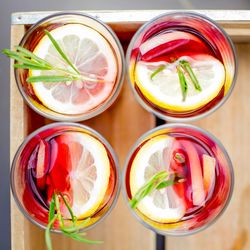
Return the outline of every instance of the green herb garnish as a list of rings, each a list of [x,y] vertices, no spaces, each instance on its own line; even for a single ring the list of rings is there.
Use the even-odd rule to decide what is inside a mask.
[[[73,64],[66,55],[63,51],[59,45],[53,37],[48,30],[44,30],[45,34],[47,35],[54,46],[58,52],[64,60],[76,73],[80,75],[80,73],[75,67]]]
[[[77,218],[74,214],[69,204],[66,199],[63,195],[62,193],[57,194],[55,193],[52,198],[50,204],[48,219],[48,224],[46,228],[45,235],[45,239],[46,245],[48,250],[52,250],[52,243],[50,235],[50,231],[53,227],[54,224],[58,221],[59,225],[59,229],[61,230],[63,234],[75,240],[86,243],[91,244],[100,244],[103,242],[101,241],[95,241],[89,240],[84,237],[86,234],[81,232],[82,229],[86,227],[86,224],[90,221],[90,217],[84,220],[80,223],[78,223]],[[71,220],[69,219],[64,219],[61,212],[60,207],[60,201],[59,197],[61,197],[61,201],[64,203],[68,210],[71,216]]]
[[[65,68],[59,68],[54,66],[49,62],[37,56],[32,52],[24,48],[19,46],[15,46],[15,51],[7,49],[2,50],[1,52],[11,59],[15,60],[14,68],[26,69],[31,70],[52,71],[56,72],[56,75],[51,75],[51,72],[47,75],[32,76],[27,78],[27,82],[65,82],[69,81],[78,80],[94,82],[104,82],[104,79],[98,79],[89,77],[79,72],[63,51],[62,49],[53,37],[49,31],[45,30],[44,32],[48,37],[55,48],[62,58],[67,64],[69,69]]]
[[[56,214],[55,213],[55,198],[53,194],[53,197],[50,203],[49,213],[48,222],[49,222],[46,228],[45,235],[45,239],[46,245],[48,250],[51,250],[52,248],[52,243],[50,235],[50,231],[53,225],[56,221],[58,219],[58,215]]]
[[[179,62],[182,68],[186,71],[190,78],[196,90],[201,91],[202,89],[199,83],[197,78],[194,73],[190,65],[190,63],[184,60],[183,60],[179,61]]]
[[[184,177],[178,174],[172,174],[168,172],[164,171],[161,171],[152,176],[136,193],[132,198],[130,202],[130,204],[131,208],[135,209],[138,205],[141,200],[145,197],[151,194],[154,190],[158,190],[175,184],[183,181],[184,179]]]
[[[177,66],[177,69],[179,80],[182,93],[182,101],[185,101],[186,99],[188,87],[185,76],[184,75],[183,71],[182,71],[180,66]]]
[[[166,66],[164,65],[159,66],[151,75],[150,78],[152,80],[155,76],[166,68]]]
[[[201,91],[202,91],[202,89],[196,76],[193,71],[191,66],[189,62],[185,60],[180,60],[178,65],[176,66],[180,84],[181,89],[182,93],[182,101],[185,101],[186,99],[188,88],[187,82],[184,73],[185,72],[187,73],[196,90]],[[152,81],[155,76],[166,68],[166,66],[162,65],[161,65],[151,74],[150,78]],[[173,60],[176,61],[176,59]]]
[[[175,153],[174,158],[176,160],[178,161],[176,162],[182,163],[180,164],[185,163],[185,158],[184,154],[180,153]]]
[[[59,75],[55,76],[56,75],[51,76],[47,76],[43,75],[45,76],[32,76],[27,78],[27,82],[29,83],[34,82],[65,82],[70,81],[77,80],[77,78],[68,76],[63,76]]]

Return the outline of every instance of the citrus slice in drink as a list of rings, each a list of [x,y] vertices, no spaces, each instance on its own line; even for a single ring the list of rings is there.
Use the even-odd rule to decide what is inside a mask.
[[[62,191],[72,208],[74,215],[80,218],[85,218],[94,214],[104,199],[109,184],[110,170],[110,161],[106,150],[102,143],[88,134],[77,132],[69,132],[57,137],[54,142],[52,148],[53,152],[56,157],[51,159],[52,167],[49,176],[51,182],[54,190]],[[67,218],[69,215],[67,209],[63,208]]]
[[[66,114],[78,114],[85,113],[103,103],[110,95],[113,89],[116,80],[117,72],[117,62],[113,51],[108,41],[99,33],[95,30],[80,24],[68,24],[49,31],[52,35],[69,59],[77,69],[81,75],[92,79],[92,81],[84,80],[86,79],[66,82],[46,83],[40,82],[32,83],[33,89],[35,94],[42,104],[48,108],[56,112]],[[48,36],[44,36],[39,42],[35,48],[33,53],[52,64],[55,68],[71,70],[73,73],[77,73],[64,61],[51,42]],[[55,71],[49,71],[29,70],[29,76],[54,75],[62,75],[63,72],[59,70]]]
[[[172,145],[174,139],[166,135],[161,135],[153,138],[146,142],[140,149],[136,155],[133,162],[131,167],[130,178],[130,186],[132,198],[140,188],[154,175],[158,172],[165,170],[170,172],[170,164],[173,151]],[[179,221],[184,215],[186,210],[185,208],[185,204],[182,198],[180,198],[173,188],[173,185],[163,189],[158,190],[154,190],[151,194],[142,199],[138,205],[138,210],[143,214],[154,221],[167,223]]]
[[[212,56],[203,53],[202,55],[186,56],[181,57],[172,63],[166,63],[165,61],[153,62],[147,62],[141,61],[137,62],[135,70],[135,80],[137,85],[144,96],[152,103],[162,108],[177,111],[190,111],[201,107],[205,105],[215,98],[220,92],[224,84],[225,78],[225,70],[223,64],[218,60]],[[184,72],[187,83],[187,95],[185,100],[183,100],[182,91],[178,75],[177,68],[181,60],[188,61],[201,87],[201,91],[196,89],[189,76]],[[160,67],[164,68],[159,73],[152,75]]]

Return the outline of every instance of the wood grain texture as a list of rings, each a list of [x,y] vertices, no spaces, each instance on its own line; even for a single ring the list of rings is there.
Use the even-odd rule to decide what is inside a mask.
[[[104,244],[96,246],[82,244],[69,239],[61,235],[53,235],[54,250],[75,250],[79,249],[114,250],[127,250],[132,249],[141,250],[146,249],[153,250],[155,245],[154,234],[145,228],[133,218],[121,194],[117,204],[109,216],[92,230],[87,235],[92,239],[103,240]],[[125,80],[121,94],[116,102],[106,111],[97,117],[83,123],[95,129],[99,132],[110,142],[117,154],[119,159],[120,165],[122,168],[126,156],[134,142],[145,132],[155,125],[154,117],[139,106],[132,94],[128,84]],[[12,102],[11,109],[11,153],[11,161],[18,146],[25,137],[36,129],[44,125],[53,122],[38,115],[24,104],[22,98],[17,89],[15,81],[13,77],[13,71],[11,71],[11,98]],[[44,231],[36,226],[31,224],[18,210],[14,202],[12,201],[11,213],[12,223],[12,250],[39,250],[46,249],[44,239]],[[24,32],[23,26],[18,25],[12,27],[12,45],[18,44],[19,41]]]
[[[25,130],[24,117],[25,119],[25,111],[24,104],[15,83],[14,74],[12,65],[11,64],[10,75],[11,82],[10,89],[10,113],[11,111],[10,119],[10,133],[11,137],[10,144],[10,157],[12,161],[15,153],[18,148],[19,144],[21,143],[25,136],[24,132]],[[24,230],[25,219],[21,213],[17,208],[12,196],[11,199],[11,244],[13,249],[25,250],[24,243],[23,239],[27,237]],[[24,26],[12,26],[11,31],[11,35],[12,43],[11,47],[13,48],[13,45],[18,43],[23,35],[24,31]]]
[[[237,48],[239,61],[239,69],[237,82],[234,90],[228,101],[218,110],[206,118],[193,123],[203,128],[214,134],[223,144],[227,150],[233,163],[235,174],[235,185],[232,199],[226,211],[218,221],[206,230],[195,235],[181,238],[172,238],[168,237],[166,240],[167,249],[172,250],[212,250],[246,250],[250,249],[250,214],[249,210],[250,206],[250,190],[249,167],[249,159],[250,149],[249,145],[250,137],[250,122],[249,99],[250,95],[249,76],[250,44],[237,44]]]
[[[250,203],[250,183],[248,175],[249,169],[248,161],[250,134],[250,113],[248,109],[249,103],[250,89],[248,81],[248,63],[250,59],[250,43],[237,44],[239,63],[239,71],[237,83],[232,95],[225,105],[210,116],[194,123],[210,131],[222,141],[231,156],[235,170],[235,188],[232,200],[224,215],[213,225],[205,231],[193,236],[181,238],[166,238],[167,250],[207,250],[245,250],[250,249],[250,215],[249,211]],[[154,126],[154,118],[137,104],[125,81],[122,93],[116,102],[110,109],[99,116],[83,123],[99,131],[111,144],[118,155],[122,167],[129,149],[139,136]],[[102,239],[106,243],[100,246],[91,246],[79,244],[59,235],[54,235],[55,250],[75,250],[79,249],[114,250],[154,250],[154,234],[140,225],[130,214],[121,194],[117,204],[109,217],[87,234],[93,239]],[[25,105],[22,98],[17,89],[12,68],[11,71],[11,150],[11,161],[20,144],[26,135],[43,125],[52,122],[40,116]],[[11,234],[13,250],[40,250],[45,249],[44,240],[44,231],[33,225],[25,219],[11,198]],[[249,41],[250,33],[249,29],[241,29],[241,25],[236,23],[232,25],[222,23],[229,33],[234,34],[235,41]],[[118,33],[123,42],[128,42],[135,29],[139,27],[137,23],[123,32],[119,32],[119,24],[112,26]],[[13,45],[18,44],[24,32],[23,25],[12,26],[11,40]]]
[[[248,22],[235,22],[237,21],[231,22],[227,22],[218,21],[218,23],[226,32],[231,38],[234,42],[245,43],[249,43],[250,41],[250,23]],[[133,22],[135,23],[127,22],[122,22],[120,23],[108,23],[112,28],[115,32],[119,34],[119,38],[123,40],[126,40],[126,35],[125,37],[123,32],[120,31],[124,29],[124,28],[128,31],[126,32],[134,33],[134,31],[140,28],[144,23],[142,22]]]

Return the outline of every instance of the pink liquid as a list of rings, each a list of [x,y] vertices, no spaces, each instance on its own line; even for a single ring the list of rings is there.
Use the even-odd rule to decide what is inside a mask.
[[[82,66],[77,67],[78,71],[82,74],[91,78],[103,81],[101,83],[90,81],[72,81],[70,85],[63,82],[59,83],[62,87],[57,96],[57,102],[66,99],[67,101],[71,100],[74,105],[80,105],[86,103],[88,103],[82,112],[74,113],[63,113],[63,111],[58,111],[46,106],[42,100],[36,94],[33,85],[26,80],[29,76],[29,70],[23,69],[17,69],[17,76],[23,90],[32,103],[35,107],[52,115],[66,115],[70,116],[86,114],[93,112],[105,103],[114,93],[117,84],[119,71],[118,60],[116,66],[117,75],[112,80],[104,78],[108,72],[108,68],[103,66],[107,65],[107,59],[101,58],[101,62],[98,61],[99,59],[91,61],[87,66],[82,62],[78,63]],[[45,36],[44,30],[53,31],[53,30],[68,24],[68,23],[59,22],[54,24],[47,24],[36,28],[30,35],[24,45],[21,46],[33,52],[39,44],[39,43]],[[81,54],[74,57],[73,55],[65,53],[73,63],[77,58],[81,58]],[[46,83],[49,89],[50,88],[58,83]],[[111,45],[110,41],[106,40],[107,46],[114,50]],[[54,66],[58,59],[55,59],[55,62],[51,61],[49,62]],[[71,99],[68,97],[73,90],[74,94]],[[104,34],[99,33],[101,37],[105,37]],[[117,61],[117,57],[114,52],[114,57],[115,57]],[[94,29],[95,31],[95,27],[90,27]],[[50,71],[46,74],[49,75]],[[71,53],[76,51],[70,51]],[[60,75],[62,73],[56,73]]]
[[[78,128],[62,127],[44,130],[39,136],[33,137],[22,151],[18,167],[14,175],[15,181],[15,187],[18,198],[26,211],[33,219],[41,224],[46,225],[48,221],[48,214],[51,198],[54,193],[62,193],[72,208],[74,187],[72,185],[71,177],[76,167],[73,163],[81,156],[82,152],[79,144],[70,143],[70,135],[74,134],[74,132],[81,133],[81,129]],[[91,218],[89,225],[93,224],[101,218],[110,208],[116,195],[118,184],[118,175],[113,157],[106,146],[104,144],[110,164],[110,172],[108,184],[104,197],[98,208],[93,211],[93,214],[89,215]],[[65,205],[61,201],[61,208],[65,219],[70,219],[68,211]],[[96,173],[95,171],[90,172],[88,171],[85,178],[92,178]],[[69,143],[65,143],[65,135]],[[88,150],[87,148],[83,150]]]
[[[133,81],[135,90],[142,100],[150,107],[154,110],[163,115],[169,116],[177,118],[186,118],[198,115],[203,113],[211,109],[221,101],[225,94],[225,86],[223,86],[218,94],[209,102],[204,105],[197,108],[193,110],[185,111],[177,111],[164,108],[158,106],[146,97],[141,91],[136,82],[135,72],[136,62],[164,62],[171,63],[177,60],[181,57],[186,56],[192,57],[198,55],[208,55],[212,56],[217,59],[223,64],[222,53],[225,51],[220,51],[215,45],[210,43],[203,34],[192,28],[183,26],[184,27],[172,27],[170,23],[169,28],[161,30],[159,25],[154,28],[152,28],[152,32],[148,31],[137,45],[131,52],[131,60],[130,64],[131,70],[130,72],[132,81]],[[143,44],[149,42],[147,41],[153,38],[158,37],[159,41],[164,34],[170,34],[171,36],[175,36],[175,33],[180,33],[178,32],[183,32],[183,34],[186,34],[184,38],[180,38],[178,34],[176,40],[169,41],[154,47],[145,53],[140,52],[143,46]],[[189,33],[192,36],[196,37],[197,40],[193,39],[187,39]]]
[[[195,130],[182,128],[172,128],[158,134],[166,134],[174,138],[174,142],[172,146],[172,152],[169,171],[183,176],[184,182],[178,183],[173,186],[174,191],[182,201],[185,207],[185,214],[180,220],[172,223],[163,223],[151,220],[141,213],[139,209],[136,209],[136,212],[142,219],[146,223],[150,225],[154,228],[162,230],[164,232],[171,232],[182,233],[185,231],[189,231],[196,230],[204,226],[216,218],[225,205],[229,196],[232,182],[229,164],[219,146],[208,137]],[[140,149],[150,138],[139,145],[130,159],[126,173],[126,191],[129,199],[132,198],[130,187],[130,172],[133,161],[137,153]],[[205,168],[203,159],[204,155],[209,157],[215,161],[214,177],[208,182],[207,174],[205,174]],[[183,162],[175,158],[176,154],[180,154],[185,161]],[[171,203],[175,204],[174,199]]]

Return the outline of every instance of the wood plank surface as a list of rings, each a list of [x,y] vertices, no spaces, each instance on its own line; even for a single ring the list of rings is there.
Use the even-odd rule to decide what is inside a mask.
[[[231,250],[250,250],[250,184],[249,171],[250,167],[249,162],[250,149],[249,145],[250,139],[250,120],[249,99],[250,95],[249,74],[250,50],[250,44],[237,44],[237,48],[239,61],[239,69],[237,82],[234,90],[228,101],[216,112],[205,118],[193,123],[211,132],[223,143],[229,154],[233,163],[235,174],[235,185],[232,199],[226,211],[218,221],[206,230],[195,235],[178,238],[168,237],[166,240],[167,250]]]
[[[82,244],[69,239],[61,235],[53,235],[54,250],[74,250],[79,249],[126,250],[132,249],[141,250],[146,249],[153,250],[155,245],[154,234],[145,228],[133,218],[127,207],[121,193],[118,202],[114,209],[107,218],[88,233],[89,237],[93,239],[103,240],[104,244],[96,246]],[[137,103],[132,94],[125,79],[124,86],[118,100],[105,112],[97,117],[83,123],[95,129],[103,135],[111,144],[118,155],[121,169],[129,149],[138,138],[145,132],[154,126],[155,122],[153,116],[147,112]],[[25,136],[41,126],[53,122],[38,115],[24,104],[22,98],[17,89],[13,73],[11,69],[11,161],[18,147]],[[44,231],[31,223],[19,212],[17,207],[13,200],[11,201],[12,241],[12,250],[40,250],[45,249],[44,235]],[[20,25],[12,27],[12,46],[18,44],[24,32],[24,27]]]
[[[250,43],[237,44],[239,63],[239,71],[237,83],[232,95],[224,106],[208,117],[193,123],[211,132],[222,141],[233,161],[235,172],[235,188],[232,200],[224,215],[213,225],[205,231],[192,236],[180,238],[168,237],[166,241],[167,250],[225,250],[245,250],[250,249],[250,181],[248,176],[249,168],[248,154],[250,153],[248,144],[250,140],[250,112],[248,108],[249,103],[250,89],[248,81],[248,76],[250,56]],[[98,249],[103,250],[153,250],[155,245],[153,233],[143,227],[132,216],[127,207],[121,193],[117,205],[108,217],[88,234],[92,239],[101,239],[106,242],[100,246],[91,246],[79,244],[59,235],[53,236],[56,250]],[[125,80],[121,96],[110,109],[99,116],[83,123],[92,127],[102,134],[111,144],[118,155],[121,167],[130,148],[139,136],[154,126],[154,118],[137,104]],[[12,68],[11,70],[11,135],[11,161],[20,144],[26,135],[43,125],[52,122],[40,116],[25,105],[16,85]],[[44,240],[44,231],[28,222],[20,212],[11,198],[11,237],[13,250],[40,250],[45,249]],[[247,23],[241,31],[241,24],[235,23],[235,25],[223,24],[227,30],[235,34],[234,41],[249,41],[250,31],[245,28]],[[12,25],[11,42],[12,46],[18,44],[24,32],[24,25]],[[133,32],[138,26],[128,27],[128,34],[118,33],[124,42],[128,42]],[[113,28],[119,32],[119,24],[115,24]]]
[[[11,111],[10,120],[10,159],[12,160],[16,151],[23,140],[25,136],[24,132],[25,130],[25,125],[23,121],[25,116],[25,110],[23,101],[19,92],[16,86],[14,78],[14,72],[11,64],[10,73],[11,82],[10,89],[10,113]],[[24,229],[25,219],[21,212],[17,208],[11,195],[11,244],[13,249],[25,250],[23,238],[27,238],[27,236]],[[13,40],[11,47],[19,41],[23,35],[24,31],[24,26],[12,26],[11,31],[11,36]]]
[[[231,37],[234,41],[241,42],[250,42],[250,10],[167,10],[161,10],[95,10],[78,10],[74,12],[89,14],[111,26],[114,30],[122,35],[121,31],[126,30],[126,32],[132,31],[133,32],[138,29],[141,25],[155,17],[162,14],[166,13],[170,13],[178,11],[185,12],[195,12],[206,16],[214,20],[222,26]],[[12,13],[11,20],[12,24],[19,25],[27,24],[31,25],[45,17],[59,11],[40,11],[38,12],[28,12]]]

